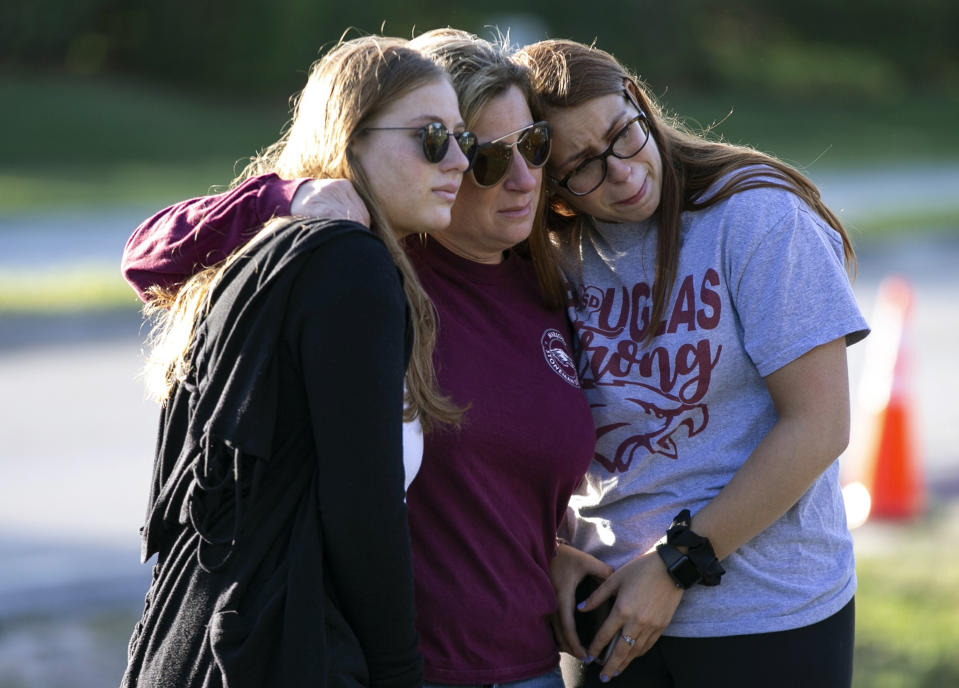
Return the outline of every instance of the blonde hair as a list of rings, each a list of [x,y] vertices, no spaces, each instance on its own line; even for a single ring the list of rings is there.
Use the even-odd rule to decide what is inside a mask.
[[[435,312],[399,242],[361,164],[349,144],[372,117],[416,88],[448,77],[443,70],[399,39],[368,35],[339,43],[312,66],[307,83],[295,101],[292,120],[280,139],[252,159],[234,184],[253,176],[272,172],[285,179],[308,177],[319,179],[342,178],[350,180],[369,210],[372,230],[385,244],[402,275],[414,333],[413,349],[406,377],[407,397],[406,420],[419,417],[426,431],[435,423],[457,423],[463,413],[437,389],[432,360],[436,329]],[[190,367],[189,353],[194,327],[213,286],[232,261],[244,251],[242,246],[229,259],[190,278],[174,295],[159,293],[148,308],[159,318],[148,363],[148,387],[156,399],[166,400],[175,384],[184,378]],[[268,223],[257,237],[276,229],[276,222]]]
[[[486,40],[468,32],[451,28],[442,28],[426,32],[412,39],[409,44],[431,59],[449,74],[457,94],[461,110],[467,129],[474,129],[482,111],[491,100],[504,94],[511,88],[517,88],[529,105],[533,94],[527,68],[512,58],[513,51],[506,36],[500,36],[495,42]],[[560,272],[548,258],[550,251],[545,219],[546,189],[543,183],[537,205],[537,210],[529,238],[513,248],[517,253],[532,257],[542,297],[546,305],[560,310],[565,304],[564,289],[560,286]]]
[[[709,140],[692,132],[676,118],[667,116],[639,79],[618,62],[613,55],[597,48],[572,41],[556,39],[537,42],[520,50],[515,58],[529,68],[533,93],[533,108],[537,116],[548,118],[549,111],[574,107],[595,98],[628,90],[648,117],[651,135],[659,149],[663,165],[662,196],[657,212],[659,228],[651,323],[662,319],[678,268],[681,212],[703,209],[748,189],[767,187],[783,188],[797,195],[841,236],[847,267],[854,266],[855,258],[849,237],[839,220],[822,201],[818,190],[805,176],[780,160],[751,148]],[[548,223],[554,244],[562,240],[560,236],[581,231],[581,215],[560,196],[553,195],[550,200]],[[716,193],[704,197],[704,193],[724,177],[729,178]],[[560,258],[552,250],[546,258],[559,266]],[[649,328],[647,340],[654,338],[656,328]]]

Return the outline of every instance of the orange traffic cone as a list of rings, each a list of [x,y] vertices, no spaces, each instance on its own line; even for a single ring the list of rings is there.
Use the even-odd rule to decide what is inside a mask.
[[[880,287],[872,324],[873,332],[864,364],[861,403],[871,416],[872,434],[866,446],[864,481],[871,500],[870,516],[888,519],[907,519],[917,516],[925,506],[924,490],[920,470],[909,381],[910,369],[907,329],[913,305],[913,294],[910,285],[903,278],[893,277],[885,279]]]

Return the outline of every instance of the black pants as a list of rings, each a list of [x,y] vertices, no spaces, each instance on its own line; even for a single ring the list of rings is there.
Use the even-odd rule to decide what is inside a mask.
[[[816,624],[788,631],[722,637],[688,638],[662,636],[646,654],[633,660],[619,676],[604,685],[600,680],[601,667],[595,664],[586,666],[570,655],[563,655],[563,673],[567,688],[598,688],[603,685],[612,688],[742,688],[775,686],[779,688],[850,688],[852,676],[855,618],[854,599],[834,615]]]

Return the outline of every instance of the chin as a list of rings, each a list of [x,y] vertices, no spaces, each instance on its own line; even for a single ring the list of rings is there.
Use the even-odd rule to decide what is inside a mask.
[[[445,212],[441,211],[423,218],[417,231],[424,233],[430,233],[446,229],[451,224],[451,214],[447,209]]]
[[[510,244],[510,248],[514,247],[519,244],[526,240],[530,237],[531,233],[532,227],[526,227],[524,231],[517,232],[513,233],[511,237],[509,237]]]

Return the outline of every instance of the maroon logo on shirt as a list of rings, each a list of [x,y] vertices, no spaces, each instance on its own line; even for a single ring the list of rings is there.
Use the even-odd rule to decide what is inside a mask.
[[[679,458],[678,440],[698,434],[708,425],[708,408],[705,403],[691,404],[684,403],[675,398],[661,393],[647,385],[622,381],[615,381],[608,384],[615,386],[637,385],[636,390],[624,399],[629,405],[628,421],[610,423],[597,426],[597,447],[594,458],[611,473],[626,472],[630,466],[636,451],[641,449],[650,454],[658,454],[674,460]],[[609,456],[601,451],[600,447],[613,449]],[[603,405],[593,404],[590,409],[602,408]]]
[[[580,387],[575,365],[569,351],[564,337],[558,330],[551,328],[544,331],[541,340],[544,356],[549,367],[558,375],[569,384],[575,387]]]
[[[610,421],[597,426],[597,445],[596,460],[612,473],[627,471],[637,450],[678,460],[683,439],[694,436],[706,428],[709,418],[707,404],[702,401],[709,388],[712,371],[718,362],[723,346],[712,349],[712,342],[706,337],[697,340],[692,333],[718,327],[721,311],[721,297],[716,288],[720,283],[718,271],[708,268],[700,281],[689,275],[677,280],[672,309],[667,308],[665,320],[656,324],[656,338],[649,344],[642,342],[649,331],[652,291],[646,283],[602,289],[590,285],[585,288],[574,312],[574,325],[580,341],[581,356],[579,374],[584,389],[593,390],[604,387],[619,387],[622,391],[609,393],[616,401],[617,419],[602,411],[606,404],[591,403],[596,419]],[[595,401],[596,393],[588,395]]]

